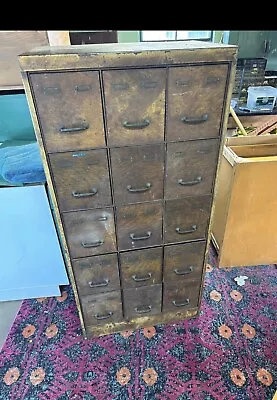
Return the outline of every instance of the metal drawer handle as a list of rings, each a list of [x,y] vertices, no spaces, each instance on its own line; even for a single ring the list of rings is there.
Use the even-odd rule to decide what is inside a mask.
[[[179,234],[187,234],[195,232],[197,229],[197,225],[193,224],[195,225],[191,225],[191,229],[186,230],[182,230],[182,229],[178,227],[176,228],[176,232]]]
[[[142,277],[140,277],[140,278],[135,275],[132,275],[132,279],[137,282],[147,281],[147,280],[151,279],[152,275],[152,273],[150,272],[146,275],[148,276]]]
[[[144,188],[132,188],[132,186],[130,185],[127,186],[127,190],[132,193],[143,192],[144,192],[150,189],[152,185],[152,184],[148,182],[146,183]]]
[[[104,279],[103,282],[100,282],[96,283],[92,281],[89,281],[88,284],[90,287],[90,288],[103,287],[108,286],[109,282],[109,279]]]
[[[184,116],[180,118],[183,123],[190,124],[197,124],[202,123],[208,120],[208,114],[205,114],[199,117],[193,118],[189,118],[185,116]]]
[[[92,85],[90,84],[86,84],[82,85],[76,85],[75,87],[75,91],[77,92],[81,92],[88,91],[92,89]]]
[[[44,87],[43,90],[44,94],[49,95],[57,95],[61,93],[61,91],[60,87]]]
[[[130,233],[130,238],[134,241],[141,240],[145,240],[150,238],[152,234],[150,231],[148,232],[147,232],[145,236],[135,236],[135,234],[134,233]]]
[[[99,315],[97,314],[93,316],[98,320],[102,320],[110,318],[113,314],[113,312],[109,311],[111,312],[109,312],[105,315]]]
[[[81,242],[82,246],[85,248],[99,247],[100,246],[104,244],[104,241],[100,240],[99,241],[88,243]]]
[[[184,181],[183,179],[179,179],[178,181],[178,185],[179,184],[183,186],[190,186],[198,184],[202,181],[202,177],[201,176],[197,176],[195,180],[191,181]]]
[[[150,305],[146,306],[142,306],[141,308],[136,307],[135,310],[136,313],[141,314],[147,313],[151,311],[152,310],[152,306]]]
[[[89,124],[82,124],[78,126],[65,127],[61,127],[59,131],[62,133],[65,133],[78,132],[87,130],[89,128]]]
[[[143,88],[147,88],[145,89],[151,88],[155,88],[157,86],[157,82],[153,81],[144,81],[140,83],[140,87]]]
[[[72,196],[76,198],[80,198],[93,196],[98,193],[98,189],[97,188],[93,188],[91,192],[87,192],[83,193],[74,191],[72,192]]]
[[[186,298],[184,303],[177,303],[175,300],[171,302],[175,305],[174,306],[178,307],[182,307],[186,306],[190,303],[190,299],[188,298]]]
[[[194,268],[193,266],[189,266],[189,268],[185,270],[181,270],[181,271],[177,269],[174,269],[175,274],[178,275],[186,275],[192,273]]]
[[[134,122],[124,121],[123,123],[123,127],[127,129],[141,129],[145,128],[150,125],[150,120],[146,119],[142,121]]]
[[[97,218],[97,221],[107,221],[108,217],[106,216],[101,216]]]

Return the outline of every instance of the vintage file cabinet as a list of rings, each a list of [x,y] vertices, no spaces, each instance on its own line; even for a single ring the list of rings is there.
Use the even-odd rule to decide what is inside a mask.
[[[24,85],[37,137],[39,143],[67,263],[69,277],[74,292],[84,336],[97,336],[162,323],[177,321],[198,315],[200,306],[205,265],[210,236],[210,229],[217,174],[231,97],[237,50],[236,46],[195,41],[176,42],[88,45],[51,48],[43,47],[24,54],[19,57]]]

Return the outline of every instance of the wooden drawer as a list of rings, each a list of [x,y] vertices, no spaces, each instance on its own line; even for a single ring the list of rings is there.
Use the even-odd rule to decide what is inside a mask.
[[[183,242],[198,239],[203,239],[207,236],[207,231],[210,215],[212,197],[207,195],[208,196],[187,197],[189,198],[174,200],[167,200],[165,206],[165,214],[164,237],[165,243]]]
[[[95,295],[91,295],[80,298],[84,316],[85,324],[88,326],[98,325],[121,321],[123,317],[122,312],[122,308],[121,291],[111,291],[113,292],[101,293]]]
[[[99,78],[99,73],[95,71],[85,71],[83,72],[68,72],[31,74],[30,77],[41,127],[47,151],[51,152],[86,149],[96,147],[101,147],[105,146],[105,141],[103,123],[103,117]]]
[[[73,261],[72,265],[78,289],[79,295],[87,295],[116,290],[120,290],[120,283],[119,276],[117,254],[108,254],[105,255],[89,257]]]
[[[166,68],[158,69],[152,68],[150,69],[137,69],[106,71],[103,72],[105,97],[107,118],[108,143],[112,146],[149,143],[160,142],[164,141],[164,126],[165,94]]]
[[[162,284],[159,285],[145,286],[137,288],[127,289],[123,291],[124,317],[128,319],[128,318],[149,316],[149,315],[156,314],[161,312],[162,292]]]
[[[63,214],[63,218],[65,227],[70,254],[72,258],[78,258],[101,254],[116,252],[116,242],[113,209],[105,209],[71,212]]]
[[[174,245],[166,246],[164,250],[164,262],[163,279],[164,283],[177,282],[181,283],[182,282],[186,283],[186,282],[197,279],[197,280],[201,280],[206,245],[206,241],[200,241],[198,242],[194,242],[183,244]]]
[[[104,149],[86,151],[49,154],[51,168],[61,211],[66,211],[90,208],[98,208],[112,206],[110,182],[108,168],[107,151]]]
[[[116,148],[111,149],[111,161],[113,177],[115,202],[118,204],[132,203],[162,199],[163,195],[163,183],[164,161],[164,145],[153,145],[149,146],[139,146]]]
[[[188,139],[207,138],[218,137],[220,134],[220,129],[223,107],[223,101],[226,88],[228,69],[228,65],[218,64],[216,65],[204,65],[180,67],[173,67],[169,68],[168,88],[168,100],[167,123],[166,137],[167,141],[175,141]]]
[[[212,193],[217,163],[219,148],[219,141],[215,139],[209,140],[202,140],[174,143],[169,143],[167,146],[167,163],[166,170],[165,193],[165,198],[168,199],[181,198],[187,196],[210,194]]]
[[[143,247],[147,247],[162,244],[162,204],[157,202],[153,203],[144,203],[119,207],[117,209],[117,230],[118,246],[119,250],[135,249]]]
[[[176,312],[180,311],[181,312],[187,309],[194,308],[198,306],[200,291],[201,282],[197,280],[186,285],[181,282],[174,284],[169,285],[164,283],[163,294],[163,312],[170,312],[174,311]]]
[[[163,252],[161,247],[154,248],[139,250],[131,251],[120,254],[120,271],[121,281],[124,288],[137,287],[156,284],[161,283],[162,277],[162,264]]]

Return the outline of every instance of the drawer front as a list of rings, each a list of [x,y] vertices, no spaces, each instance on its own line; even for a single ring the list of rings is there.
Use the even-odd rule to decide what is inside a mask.
[[[203,140],[174,143],[169,143],[167,146],[167,162],[166,171],[165,198],[168,199],[181,198],[187,196],[211,194],[216,171],[217,161],[219,149],[219,141],[215,139]]]
[[[158,285],[146,286],[137,288],[127,289],[123,291],[124,317],[127,318],[142,317],[149,316],[153,314],[161,313],[162,291],[162,284]]]
[[[218,137],[220,133],[220,126],[223,108],[223,103],[227,81],[228,65],[205,65],[202,66],[173,67],[169,68],[168,95],[168,104],[166,138],[169,141],[176,141],[180,140],[213,137]]]
[[[183,244],[174,245],[166,246],[164,250],[164,269],[163,271],[164,283],[177,282],[181,283],[181,282],[185,283],[196,279],[200,281],[202,276],[203,265],[206,245],[206,241],[202,241],[200,242],[194,242]]]
[[[150,146],[141,146],[118,148],[111,149],[111,161],[113,177],[115,201],[117,204],[132,203],[155,200],[162,199],[163,195],[163,182],[164,160],[164,145],[152,145]]]
[[[171,311],[180,312],[187,310],[185,309],[196,308],[198,305],[200,292],[200,288],[201,284],[199,280],[185,285],[183,283],[179,283],[174,285],[170,285],[164,284],[163,299],[163,312],[173,312]]]
[[[162,259],[163,253],[161,247],[157,248],[147,249],[131,251],[124,253],[120,253],[120,271],[121,281],[124,288],[137,287],[156,284],[161,283],[162,279]]]
[[[160,245],[162,242],[162,203],[142,203],[140,204],[130,205],[117,208],[117,234],[119,250],[123,250],[134,249],[156,245]]]
[[[98,210],[78,211],[74,212],[64,213],[63,217],[69,250],[72,258],[78,258],[107,253],[111,253],[116,251],[116,241],[114,223],[114,215],[112,209],[100,209]]]
[[[160,142],[164,141],[164,120],[165,98],[165,82],[166,80],[165,69],[157,69],[135,69],[103,72],[107,119],[108,141],[109,145],[124,145]]]
[[[72,265],[73,267],[74,274],[78,288],[79,295],[87,295],[110,291],[116,290],[120,290],[120,283],[119,276],[117,254],[108,254],[105,255],[89,257],[73,261]]]
[[[83,311],[84,319],[86,326],[100,325],[109,323],[114,322],[120,322],[123,318],[122,310],[121,291],[111,291],[113,292],[101,293],[95,295],[91,295],[80,298]]]
[[[198,239],[203,239],[206,237],[210,214],[212,198],[211,196],[199,196],[195,197],[189,197],[184,199],[170,200],[166,201],[165,210],[165,225],[164,229],[165,243],[183,242]]]
[[[77,150],[105,146],[105,140],[103,124],[103,115],[100,90],[99,75],[95,70],[88,72],[69,72],[49,73],[31,74],[31,81],[43,136],[45,141],[46,148],[48,152],[54,152],[70,150]]]
[[[108,167],[107,153],[105,149],[76,152],[71,152],[51,154],[49,156],[51,168],[61,211],[66,211],[82,209],[107,207],[112,205],[111,192]]]

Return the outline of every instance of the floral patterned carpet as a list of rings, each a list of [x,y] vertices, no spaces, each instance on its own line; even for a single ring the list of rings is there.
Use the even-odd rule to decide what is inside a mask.
[[[136,331],[129,331],[88,340],[83,339],[74,300],[70,286],[65,287],[61,297],[44,299],[24,300],[0,354],[0,400],[129,400],[271,400],[276,390],[277,359],[276,316],[276,292],[277,270],[275,265],[253,267],[221,269],[216,268],[217,259],[215,251],[211,245],[205,277],[205,284],[200,316],[180,323],[152,326]],[[248,276],[244,286],[239,286],[235,280],[238,275]]]

